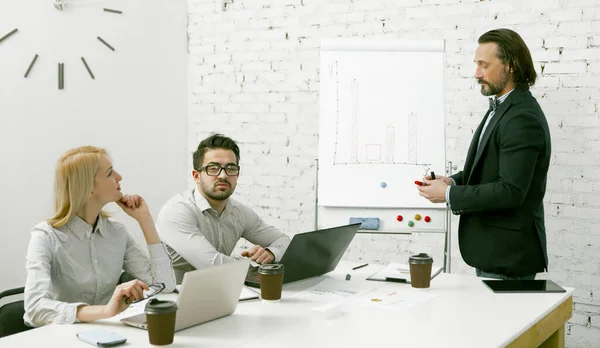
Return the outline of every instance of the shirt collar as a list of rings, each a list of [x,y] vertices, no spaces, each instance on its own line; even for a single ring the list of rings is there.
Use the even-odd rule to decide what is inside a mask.
[[[513,89],[501,96],[497,98],[497,101],[498,105],[505,101],[506,99],[513,90],[514,92],[514,87]]]
[[[95,233],[97,233],[101,236],[103,237],[107,227],[107,220],[108,218],[102,216],[100,213],[98,222],[96,226]]]
[[[489,102],[490,110],[493,112],[495,112],[497,108],[509,95],[514,89],[511,90],[500,97],[496,97],[496,96],[489,97]]]
[[[205,210],[212,209],[209,202],[199,192],[198,190],[194,190],[193,196],[194,198],[195,203],[199,208],[203,213]]]
[[[199,193],[198,189],[194,189],[193,194],[194,201],[201,211],[202,212],[203,212],[210,209],[211,210],[215,211],[211,206],[210,204],[203,195]],[[233,207],[235,206],[235,202],[233,199],[229,198],[227,202],[227,204],[223,212],[224,213],[227,211],[230,206]]]
[[[66,224],[69,230],[75,234],[80,240],[84,238],[90,238],[92,231],[92,226],[78,216],[74,215]],[[103,231],[105,227],[105,218],[100,214],[98,222],[95,229],[95,233],[97,233],[101,236],[103,236]]]

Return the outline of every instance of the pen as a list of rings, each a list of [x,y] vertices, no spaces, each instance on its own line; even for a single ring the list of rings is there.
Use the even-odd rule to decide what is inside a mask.
[[[436,180],[435,174],[432,170],[431,172],[431,178],[432,180]]]
[[[355,270],[368,266],[368,263],[366,263],[361,265],[351,268],[353,269],[351,270]]]

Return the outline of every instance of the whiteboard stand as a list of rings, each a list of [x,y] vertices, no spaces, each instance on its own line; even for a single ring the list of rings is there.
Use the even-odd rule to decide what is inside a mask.
[[[446,236],[444,251],[445,256],[444,263],[444,271],[447,273],[451,273],[451,223],[452,213],[450,209],[448,209],[448,205],[446,205],[446,220],[447,218],[446,225],[447,229]],[[446,176],[449,177],[452,175],[453,171],[452,161],[447,161]]]
[[[315,232],[318,228],[318,187],[319,179],[318,181],[319,171],[319,162],[318,158],[316,159],[315,160],[316,164],[315,166],[316,170],[315,187],[315,211],[314,228]]]

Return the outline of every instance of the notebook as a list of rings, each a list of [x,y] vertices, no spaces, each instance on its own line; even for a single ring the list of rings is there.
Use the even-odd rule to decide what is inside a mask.
[[[482,280],[493,292],[500,293],[557,293],[566,292],[566,290],[551,280]]]
[[[360,227],[361,223],[356,223],[347,225],[297,234],[293,237],[280,262],[284,267],[284,284],[309,278],[321,275],[331,271],[335,269],[353,238]],[[252,287],[259,288],[258,267],[251,267],[246,277],[245,284]]]
[[[249,259],[243,259],[239,261],[188,272],[184,276],[177,298],[177,307],[175,332],[180,330],[232,314],[237,306],[243,286],[243,282],[249,266]],[[125,324],[139,328],[147,329],[146,314],[142,313],[129,317],[123,318],[119,321]]]

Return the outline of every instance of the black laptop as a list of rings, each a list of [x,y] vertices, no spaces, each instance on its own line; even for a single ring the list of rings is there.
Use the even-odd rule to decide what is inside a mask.
[[[334,270],[359,228],[361,223],[347,225],[308,232],[296,234],[292,239],[287,249],[279,263],[284,264],[284,284],[309,278],[321,275]],[[259,288],[258,267],[251,267],[248,272],[245,283],[248,286]]]

